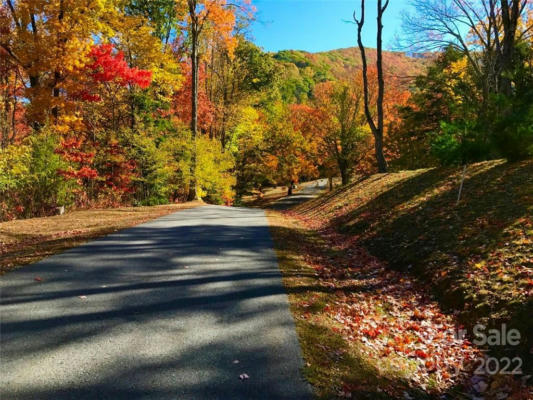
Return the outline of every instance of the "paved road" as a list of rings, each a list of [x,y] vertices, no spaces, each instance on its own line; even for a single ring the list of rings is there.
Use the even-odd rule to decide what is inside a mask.
[[[179,212],[100,239],[8,274],[0,279],[1,299],[1,360],[0,399],[196,399],[200,400],[217,399],[308,399],[311,391],[300,375],[302,360],[285,292],[280,277],[264,212],[260,210],[208,206]],[[238,380],[241,373],[249,375],[249,380]],[[38,275],[43,282],[34,281]]]
[[[291,196],[284,197],[272,204],[270,208],[277,210],[285,210],[312,199],[318,196],[323,190],[327,189],[328,181],[327,179],[320,179],[320,180],[304,183],[304,188]]]

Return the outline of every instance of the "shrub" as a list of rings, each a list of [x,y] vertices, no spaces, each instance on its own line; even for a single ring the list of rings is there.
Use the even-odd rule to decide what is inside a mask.
[[[59,155],[55,153],[57,145],[57,137],[45,129],[40,132],[34,134],[27,138],[20,144],[12,144],[0,150],[0,199],[0,219],[4,220],[19,217],[30,217],[54,214],[56,207],[62,205],[67,206],[73,203],[73,182],[65,180],[57,171],[66,168],[66,164]]]
[[[196,172],[200,195],[201,197],[210,202],[218,204],[231,204],[235,196],[234,187],[236,183],[236,179],[231,173],[235,164],[234,159],[230,152],[222,152],[221,144],[218,140],[214,140],[204,137],[197,137],[197,167]]]
[[[154,138],[154,134],[150,132],[139,132],[132,134],[129,139],[131,148],[130,156],[136,163],[138,177],[133,179],[135,204],[154,205],[165,204],[178,200],[185,200],[187,196],[190,177],[190,167],[191,151],[190,134],[185,130],[179,130],[175,132],[171,132]]]

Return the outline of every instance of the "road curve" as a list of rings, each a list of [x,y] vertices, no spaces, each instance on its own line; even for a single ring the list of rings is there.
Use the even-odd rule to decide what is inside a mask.
[[[319,179],[319,180],[303,183],[303,188],[291,196],[287,196],[280,199],[273,203],[269,208],[276,210],[286,210],[305,202],[317,197],[322,192],[327,189],[328,181],[327,179]]]
[[[0,279],[1,353],[0,399],[222,399],[309,399],[312,391],[301,375],[302,358],[263,210],[206,206],[178,212],[91,242],[8,274]],[[249,379],[238,379],[244,373]]]

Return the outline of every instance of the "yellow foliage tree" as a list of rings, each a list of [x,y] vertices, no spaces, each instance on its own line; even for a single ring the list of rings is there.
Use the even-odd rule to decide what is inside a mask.
[[[93,37],[104,32],[109,34],[110,28],[104,21],[109,20],[106,16],[114,11],[114,2],[110,0],[6,0],[11,28],[8,36],[0,37],[0,45],[11,60],[23,70],[27,83],[25,97],[29,99],[28,118],[34,127],[39,127],[51,118],[53,123],[59,123],[59,112],[69,109],[68,100],[64,94],[73,90],[70,86],[76,81],[68,78],[83,67],[86,61],[85,57],[93,41]]]

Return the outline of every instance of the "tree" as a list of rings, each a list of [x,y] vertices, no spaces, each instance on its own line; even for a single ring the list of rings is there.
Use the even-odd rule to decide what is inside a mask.
[[[242,197],[244,194],[249,193],[254,189],[260,190],[269,183],[270,172],[266,167],[265,160],[267,156],[265,136],[266,126],[264,119],[258,110],[250,106],[241,109],[241,117],[238,123],[233,130],[230,141],[227,146],[235,159],[236,191],[238,197]]]
[[[288,187],[288,194],[292,195],[292,186],[299,181],[301,177],[311,178],[317,176],[318,171],[310,147],[312,143],[306,139],[302,132],[295,130],[292,125],[289,112],[286,106],[278,103],[267,117],[266,121],[268,126],[264,135],[266,156],[264,157],[265,163],[265,168],[269,171],[268,175],[271,182],[276,184],[283,185]]]
[[[126,15],[119,14],[120,18],[114,18],[109,22],[114,31],[112,36],[106,36],[108,42],[112,44],[116,50],[124,54],[124,60],[130,68],[136,68],[140,70],[148,70],[152,72],[151,92],[148,96],[161,107],[168,107],[175,91],[181,87],[183,80],[182,67],[176,58],[172,47],[167,45],[167,38],[160,39],[161,29],[169,29],[177,23],[172,19],[172,15],[161,15],[157,13],[149,19],[144,16],[133,13],[136,9],[127,8]],[[138,115],[149,111],[142,108],[147,95],[142,88],[131,84],[128,88],[128,94],[125,99],[129,107],[129,120],[131,129],[135,129]],[[151,6],[156,7],[158,2],[162,1],[161,7],[167,7],[168,0],[157,0]]]
[[[291,118],[294,129],[302,133],[309,149],[309,155],[317,166],[329,176],[340,173],[343,186],[349,183],[355,169],[368,152],[368,130],[363,108],[363,93],[360,85],[341,82],[325,82],[315,86],[313,105],[302,105],[296,104],[291,106]],[[336,167],[337,173],[330,172],[332,161]]]
[[[498,93],[510,96],[512,92],[512,65],[518,42],[526,40],[533,35],[533,24],[520,24],[524,16],[533,6],[530,0],[412,0],[411,3],[414,13],[406,14],[404,18],[404,31],[407,42],[401,46],[416,51],[440,50],[452,46],[465,54],[476,76],[483,84],[484,101],[488,100],[489,94]]]
[[[325,141],[327,147],[336,160],[341,175],[342,185],[348,184],[351,180],[354,169],[362,160],[365,156],[368,148],[368,130],[363,109],[363,92],[358,84],[338,83],[326,88],[326,93],[321,93],[323,84],[319,85],[316,90],[317,94],[316,96],[321,105],[327,113],[333,116],[333,125],[331,130],[326,134]],[[327,98],[322,97],[329,94]]]
[[[0,148],[5,148],[10,144],[20,139],[27,134],[28,129],[23,120],[25,109],[22,102],[20,101],[23,97],[24,85],[21,68],[9,56],[4,48],[0,46]],[[9,21],[8,9],[0,5],[0,34],[1,40],[5,42],[7,47],[11,47],[12,35],[12,30]]]
[[[85,67],[89,80],[86,88],[81,94],[82,99],[89,101],[105,101],[105,109],[110,109],[111,113],[109,120],[111,124],[109,128],[113,130],[117,130],[119,117],[117,108],[121,100],[125,98],[127,89],[135,87],[146,88],[151,84],[152,78],[152,71],[139,69],[135,67],[131,68],[125,60],[124,54],[121,50],[116,53],[112,44],[101,44],[93,47],[89,53],[88,56],[91,61],[87,63]]]
[[[153,27],[154,35],[164,44],[165,48],[168,45],[173,32],[176,32],[178,21],[178,15],[175,4],[175,0],[130,0],[125,6],[125,13],[129,15],[142,15],[149,23]]]
[[[135,173],[135,161],[128,158],[127,153],[120,139],[120,134],[123,128],[130,125],[127,120],[130,116],[128,100],[130,92],[136,88],[145,89],[152,83],[152,71],[129,66],[122,51],[116,51],[111,43],[92,46],[87,56],[87,61],[83,69],[83,88],[75,95],[71,93],[71,97],[77,97],[82,120],[78,122],[78,128],[74,131],[63,132],[61,143],[57,150],[70,164],[69,168],[60,172],[64,177],[77,180],[80,185],[88,185],[90,180],[91,197],[95,197],[105,192],[112,198],[118,202],[123,194],[131,193],[131,181]]]
[[[427,73],[417,79],[411,104],[402,111],[403,121],[395,135],[396,139],[403,138],[401,163],[416,167],[426,166],[437,161],[444,164],[461,164],[494,158],[504,158],[515,160],[527,158],[532,152],[531,116],[530,107],[533,90],[531,69],[533,8],[525,3],[507,2],[498,7],[496,1],[460,1],[451,0],[444,2],[417,2],[426,18],[408,18],[410,32],[431,47],[448,46],[430,66]],[[505,73],[501,69],[503,58],[504,24],[503,19],[513,20],[513,13],[522,13],[518,20],[511,56],[505,56]],[[471,31],[465,35],[466,27]]]
[[[377,0],[377,58],[376,62],[378,83],[378,93],[376,101],[376,105],[377,121],[374,121],[370,108],[368,73],[368,68],[365,48],[362,41],[362,32],[365,22],[365,0],[361,0],[361,14],[360,19],[357,19],[355,11],[353,17],[357,25],[358,39],[358,46],[360,50],[362,60],[363,70],[364,103],[365,115],[371,130],[374,137],[375,153],[379,172],[383,173],[387,171],[387,163],[383,151],[384,113],[383,105],[385,86],[383,70],[382,41],[382,29],[383,31],[382,17],[388,6],[390,0],[386,0],[384,6],[382,0]]]
[[[101,2],[89,2],[82,0],[58,0],[45,2],[34,0],[5,1],[8,10],[10,31],[0,37],[0,47],[13,63],[23,71],[26,87],[25,96],[29,102],[27,109],[29,119],[34,128],[42,127],[48,120],[55,124],[61,124],[60,115],[62,111],[69,112],[69,100],[66,94],[72,89],[69,85],[75,84],[75,80],[68,80],[84,62],[86,54],[92,44],[93,36],[100,36],[102,31],[108,29],[104,15],[108,16],[113,13],[113,7],[109,8]]]
[[[172,110],[179,119],[190,126],[191,124],[192,113],[191,108],[192,84],[193,80],[192,76],[192,72],[189,64],[184,64],[183,69],[185,70],[186,76],[185,81],[180,89],[174,93],[172,104]],[[198,91],[196,95],[197,99],[197,108],[196,112],[197,116],[197,126],[202,131],[207,131],[213,122],[214,114],[214,106],[208,97],[203,84],[206,80],[206,76],[205,69],[199,69],[198,80],[199,80]]]
[[[195,141],[198,131],[198,79],[200,59],[199,47],[203,33],[210,28],[214,29],[223,39],[231,55],[235,46],[235,40],[232,33],[235,25],[235,16],[232,5],[227,3],[226,0],[187,0],[186,7],[187,16],[184,24],[184,28],[188,33],[188,39],[190,46],[191,76],[192,80],[191,91],[191,122],[192,140]],[[196,188],[196,182],[191,185],[190,199],[197,198],[198,194]],[[190,175],[195,178],[196,160],[193,153],[193,159],[191,165],[192,170]]]
[[[271,90],[276,74],[275,65],[273,59],[270,55],[263,52],[255,45],[247,41],[242,36],[236,36],[238,43],[233,58],[229,56],[228,51],[215,38],[211,42],[210,54],[204,61],[206,74],[205,89],[213,106],[215,112],[213,122],[209,129],[210,137],[219,139],[224,150],[232,140],[231,136],[234,129],[240,122],[242,110],[251,104],[255,104],[265,91]]]

